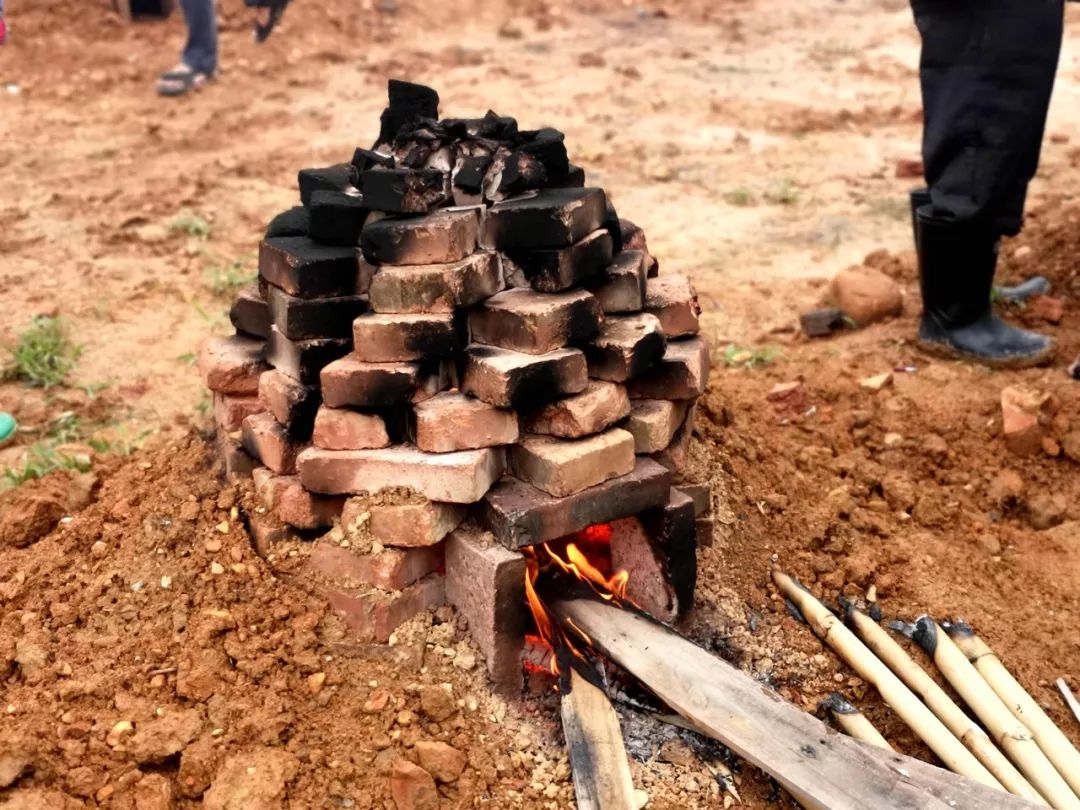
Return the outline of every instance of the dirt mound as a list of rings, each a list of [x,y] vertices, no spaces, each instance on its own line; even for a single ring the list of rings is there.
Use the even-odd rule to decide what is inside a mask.
[[[416,621],[401,631],[396,646],[368,649],[351,644],[338,620],[301,584],[277,577],[253,552],[243,521],[253,498],[247,486],[220,485],[200,439],[190,436],[156,452],[139,454],[111,471],[103,468],[95,502],[81,512],[68,511],[56,530],[24,548],[0,548],[0,674],[5,686],[6,719],[0,740],[0,776],[15,784],[0,799],[15,807],[66,807],[70,797],[94,798],[110,807],[193,806],[204,793],[208,807],[279,806],[287,789],[291,806],[381,808],[390,797],[390,769],[399,758],[416,759],[415,742],[426,740],[452,745],[468,759],[462,774],[440,787],[449,806],[469,806],[481,795],[508,805],[530,799],[566,806],[570,796],[565,759],[557,748],[547,754],[475,677],[475,652],[449,610]],[[16,526],[26,503],[59,503],[71,477],[56,475],[17,491],[12,509],[4,508],[4,527]],[[434,716],[423,695],[437,689],[447,705]],[[175,805],[142,803],[144,794],[170,794]]]

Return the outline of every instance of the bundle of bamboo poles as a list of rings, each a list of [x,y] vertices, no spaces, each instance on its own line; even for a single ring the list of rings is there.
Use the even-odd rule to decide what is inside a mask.
[[[1080,810],[1080,753],[1003,665],[988,645],[963,623],[939,625],[926,615],[911,625],[895,622],[889,626],[918,643],[982,724],[973,721],[885,629],[852,605],[846,606],[846,624],[790,576],[774,570],[773,581],[816,634],[868,682],[874,686],[888,706],[922,739],[950,770],[1057,810]],[[876,745],[888,744],[876,729],[847,700],[832,698],[823,704],[844,731]]]

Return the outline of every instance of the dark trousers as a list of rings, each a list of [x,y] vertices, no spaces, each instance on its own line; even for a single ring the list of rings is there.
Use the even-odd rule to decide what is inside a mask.
[[[179,0],[188,30],[188,38],[181,58],[182,62],[193,70],[211,75],[216,72],[218,53],[218,34],[216,17],[215,0]]]
[[[922,37],[920,72],[924,111],[923,153],[926,178],[936,215],[962,222],[981,223],[1001,234],[1015,234],[1020,230],[1028,184],[1036,172],[1063,34],[1064,0],[911,0],[916,23]]]

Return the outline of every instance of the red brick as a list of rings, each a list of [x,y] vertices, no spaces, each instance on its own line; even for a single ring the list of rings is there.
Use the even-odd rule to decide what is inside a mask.
[[[458,262],[473,253],[476,248],[479,225],[479,210],[474,208],[455,210],[441,210],[425,216],[400,218],[389,217],[365,223],[361,238],[364,255],[371,262],[383,265],[426,265]]]
[[[1012,452],[1019,455],[1034,455],[1041,451],[1043,438],[1053,417],[1059,408],[1059,402],[1051,394],[1023,385],[1005,387],[1001,393],[1001,402],[1003,431],[1006,447]]]
[[[630,416],[624,428],[634,436],[636,454],[647,454],[661,451],[668,447],[685,419],[690,401],[648,400],[634,400]]]
[[[400,547],[417,547],[434,545],[459,526],[466,516],[466,508],[458,504],[443,503],[426,500],[421,503],[397,504],[378,504],[367,507],[369,514],[368,529],[373,537],[385,546]]]
[[[305,386],[275,369],[262,373],[259,382],[259,403],[280,423],[287,426],[293,435],[309,435],[312,427],[319,402],[319,389],[314,386]]]
[[[227,432],[233,432],[240,429],[243,419],[248,416],[262,412],[264,409],[257,397],[222,394],[215,392],[213,395],[215,422],[218,428]]]
[[[499,545],[490,533],[463,527],[450,534],[446,541],[446,585],[447,599],[468,622],[470,635],[485,657],[489,673],[499,688],[512,693],[522,688],[521,650],[523,638],[528,629],[528,613],[526,609],[524,588],[525,562],[522,556]]]
[[[387,408],[409,402],[419,387],[421,378],[421,363],[368,363],[360,361],[354,356],[347,356],[324,367],[320,375],[323,402],[329,407]]]
[[[320,496],[307,492],[302,486],[298,478],[294,475],[282,476],[274,475],[268,468],[257,468],[253,473],[256,492],[265,508],[283,522],[295,528],[307,530],[329,527],[341,514],[346,498],[339,496]]]
[[[265,342],[239,335],[227,337],[208,337],[200,346],[198,365],[204,384],[213,392],[236,395],[253,395],[257,393],[260,374],[268,368],[263,358]]]
[[[549,403],[529,418],[526,428],[527,432],[569,438],[578,438],[598,433],[626,417],[632,410],[624,386],[613,383],[591,379],[583,392]]]
[[[561,349],[542,355],[534,355],[474,344],[467,349],[461,390],[498,407],[516,407],[520,405],[540,405],[558,397],[581,392],[587,385],[587,370],[584,355],[576,349]]]
[[[667,342],[662,332],[659,320],[654,315],[642,314],[606,317],[599,334],[588,344],[583,347],[587,359],[589,375],[595,378],[618,382],[623,382],[646,373],[659,363],[665,353]]]
[[[541,436],[527,436],[510,450],[511,465],[515,476],[556,497],[562,497],[576,493],[610,479],[630,473],[635,468],[634,438],[625,431],[614,428],[602,434],[575,440]]]
[[[252,456],[261,461],[263,465],[280,475],[287,475],[296,472],[297,454],[303,446],[289,439],[284,426],[278,423],[268,412],[247,417],[242,423],[242,440],[244,449]]]
[[[670,341],[661,361],[645,375],[635,378],[628,383],[628,393],[632,399],[693,399],[704,393],[709,377],[709,354],[707,345],[700,337],[686,340]]]
[[[693,404],[688,410],[685,418],[669,444],[665,449],[653,454],[653,458],[676,473],[681,473],[686,467],[689,457],[689,453],[697,404]]]
[[[604,313],[633,313],[640,312],[645,304],[646,286],[646,271],[645,254],[638,250],[624,250],[615,255],[611,264],[607,267],[595,286],[591,286],[591,291],[598,301]]]
[[[460,393],[443,392],[415,406],[415,423],[412,430],[414,442],[422,451],[439,453],[512,444],[518,439],[517,415],[512,411],[498,408],[487,403]]]
[[[260,289],[258,284],[252,284],[239,291],[230,308],[230,321],[237,332],[256,338],[264,340],[269,337],[270,326],[272,321],[268,304]]]
[[[702,517],[697,519],[695,525],[697,542],[698,546],[707,548],[713,546],[715,541],[715,524],[713,518],[709,517]]]
[[[478,252],[455,264],[424,265],[409,267],[382,267],[372,283],[370,294],[371,308],[378,313],[423,313],[452,312],[461,307],[468,307],[499,292],[504,285],[497,255],[490,252]]]
[[[687,337],[698,333],[700,309],[696,294],[688,278],[680,275],[671,275],[649,280],[646,293],[645,311],[656,316],[660,321],[663,334],[669,338]]]
[[[323,588],[322,593],[332,607],[343,619],[360,641],[375,641],[386,643],[394,630],[404,622],[421,612],[434,609],[445,604],[445,581],[442,575],[433,574],[399,592],[391,593],[371,588],[361,589]]]
[[[576,343],[587,341],[599,332],[602,316],[598,302],[591,294],[583,290],[576,290],[564,293],[546,294],[524,289],[506,290],[488,299],[469,313],[469,325],[471,338],[474,342],[532,354],[542,354]]]
[[[630,574],[627,586],[627,597],[648,614],[664,622],[673,622],[680,611],[677,598],[669,582],[663,553],[655,544],[637,517],[629,517],[612,522],[611,553],[612,568],[616,571],[626,571]]]
[[[275,546],[288,542],[300,541],[300,537],[295,529],[282,521],[275,515],[271,513],[261,513],[257,511],[249,516],[249,530],[251,537],[252,545],[259,556],[265,559],[273,554]]]
[[[428,575],[438,570],[443,564],[443,545],[401,549],[390,548],[362,554],[336,544],[324,538],[315,542],[308,563],[312,569],[338,586],[349,588],[369,585],[385,590],[400,590]]]
[[[697,518],[710,515],[712,511],[712,502],[711,487],[707,484],[681,483],[673,488],[690,498],[694,505],[694,513]]]
[[[381,314],[369,313],[356,318],[353,327],[355,356],[361,361],[378,363],[411,361],[444,357],[452,353],[458,346],[460,341],[453,315],[448,313],[414,314]]]
[[[410,445],[399,445],[383,449],[351,451],[334,451],[312,448],[305,450],[298,459],[301,482],[311,491],[326,494],[373,493],[398,487],[408,488],[431,500],[459,503],[477,502],[505,469],[505,457],[502,450],[492,448],[436,454],[426,453]]]
[[[315,446],[330,450],[360,450],[386,447],[391,443],[383,417],[377,414],[369,414],[343,409],[330,408],[323,406],[319,408],[315,421],[312,441]]]
[[[504,477],[486,495],[480,508],[480,519],[504,546],[514,549],[563,537],[591,525],[633,515],[665,504],[669,496],[671,473],[650,458],[638,458],[633,472],[564,498],[557,498],[513,477]]]
[[[660,508],[643,513],[639,516],[648,534],[665,556],[668,576],[676,595],[679,613],[685,612],[693,603],[697,579],[697,530],[692,499],[672,488],[666,503]]]

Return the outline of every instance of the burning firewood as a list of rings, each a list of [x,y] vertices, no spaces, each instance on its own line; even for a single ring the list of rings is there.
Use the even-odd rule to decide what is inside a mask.
[[[1004,666],[992,649],[967,625],[961,622],[943,624],[945,631],[1016,718],[1027,727],[1043,752],[1076,794],[1080,797],[1080,753],[1029,694]]]
[[[859,709],[839,693],[834,692],[822,702],[819,708],[826,710],[831,716],[836,724],[849,736],[888,751],[895,750]]]
[[[919,808],[962,807],[966,810],[1006,810],[1038,807],[1030,802],[903,755],[888,752],[828,730],[821,721],[782,700],[767,687],[661,625],[635,611],[591,599],[571,599],[550,605],[555,620],[587,635],[594,647],[642,681],[647,687],[703,733],[723,743],[737,755],[770,774],[808,810],[861,810],[891,807]]]
[[[847,622],[864,643],[937,715],[946,726],[1010,792],[1043,804],[1042,798],[988,736],[904,650],[891,636],[870,617],[849,605],[846,615]]]
[[[780,590],[799,610],[815,634],[833,649],[863,678],[875,686],[883,699],[941,759],[949,769],[993,788],[1004,789],[1001,784],[921,701],[831,612],[819,601],[800,586],[795,580],[779,571],[774,571],[773,578]]]
[[[930,616],[922,616],[910,627],[895,621],[890,626],[910,637],[922,646],[952,686],[974,712],[1024,775],[1051,806],[1058,809],[1080,810],[1080,801],[1039,747],[1029,730],[1012,715],[1009,710],[953,641]]]
[[[636,810],[633,784],[618,717],[603,691],[580,674],[573,665],[568,665],[568,677],[564,678],[561,705],[561,714],[573,777],[578,810]]]

